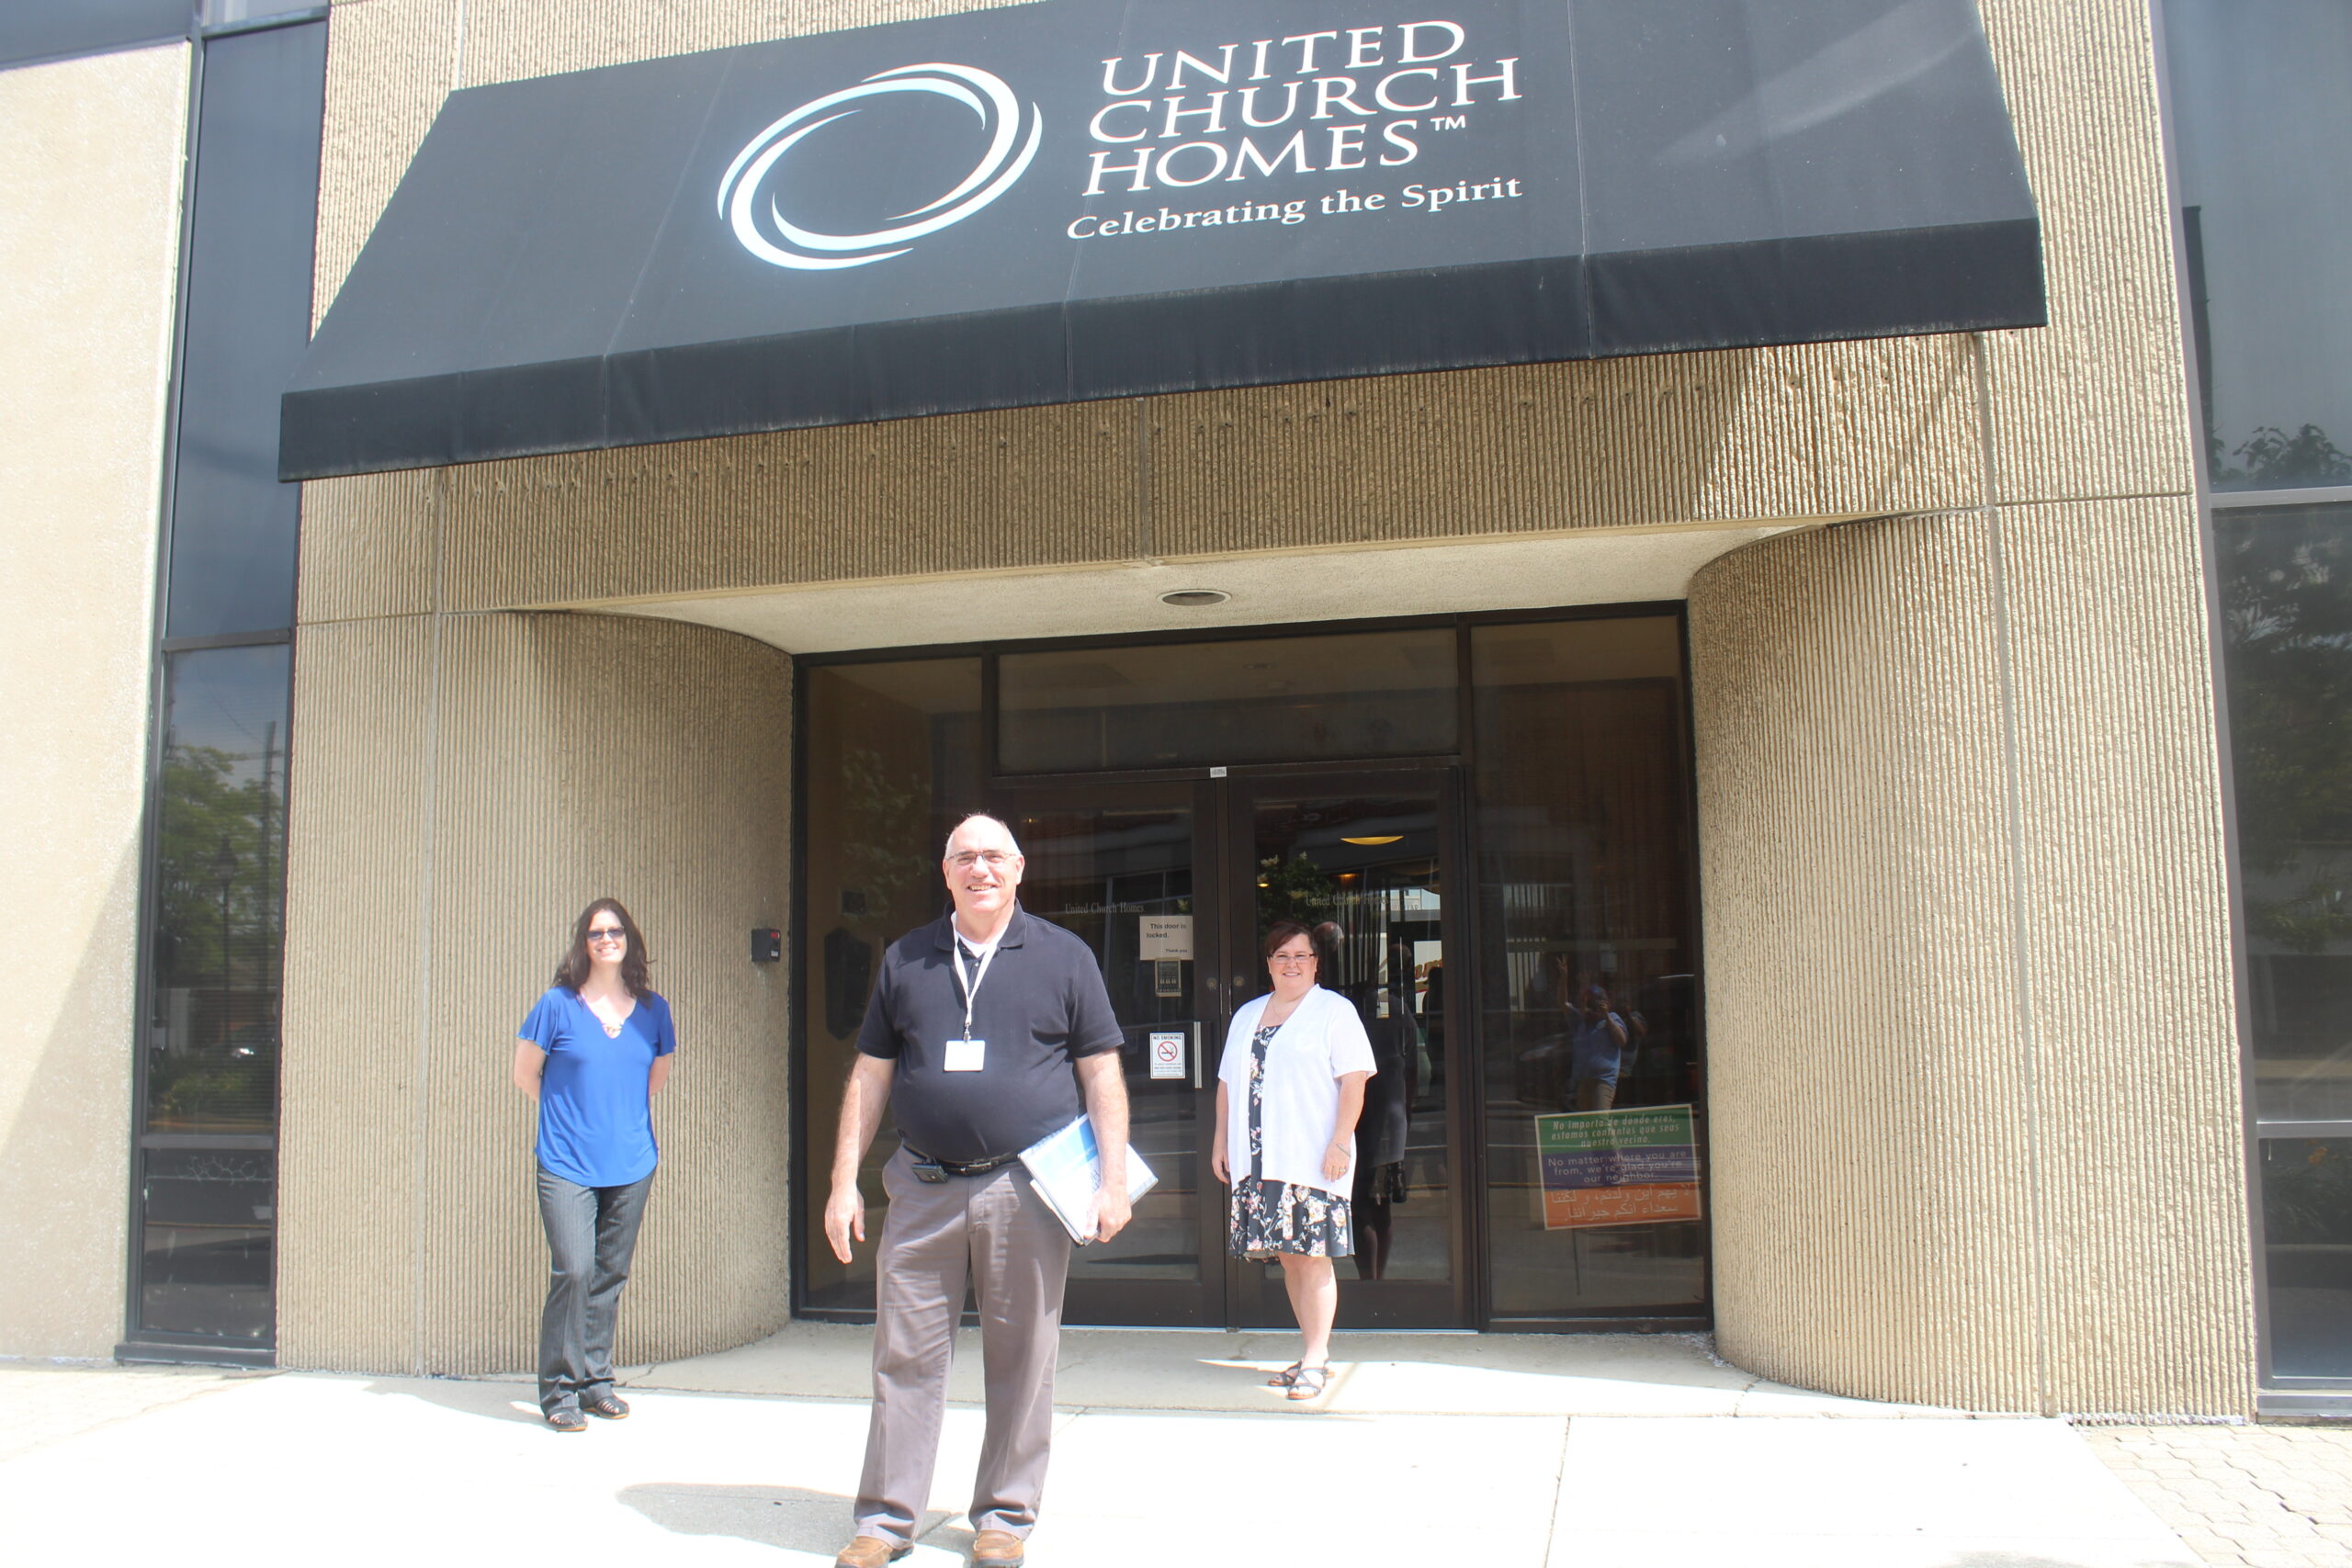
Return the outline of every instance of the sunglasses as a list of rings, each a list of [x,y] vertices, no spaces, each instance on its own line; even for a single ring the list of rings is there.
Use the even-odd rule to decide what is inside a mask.
[[[587,938],[591,942],[624,941],[626,937],[625,929],[617,927],[591,928],[587,933]]]

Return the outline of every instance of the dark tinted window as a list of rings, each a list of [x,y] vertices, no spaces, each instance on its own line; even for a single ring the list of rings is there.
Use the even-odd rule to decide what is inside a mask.
[[[144,1204],[139,1321],[141,1328],[266,1342],[269,1339],[289,675],[289,648],[277,645],[183,653],[166,660],[166,728],[156,809],[157,845],[140,1155]]]
[[[1688,874],[1690,848],[1679,625],[1674,617],[1656,616],[1480,627],[1473,636],[1472,667],[1476,720],[1481,1021],[1484,1051],[1490,1299],[1495,1316],[1700,1316],[1708,1300],[1698,1151],[1704,1131],[1697,960]]]
[[[1004,772],[1017,773],[1423,755],[1453,751],[1458,743],[1455,634],[1450,627],[1412,630],[1007,654],[1000,661],[1000,759]]]
[[[293,621],[295,543],[300,486],[279,484],[276,477],[279,397],[308,342],[326,27],[311,24],[223,38],[207,42],[197,148],[198,169],[186,295],[187,319],[174,504],[167,636],[196,637],[283,627]]]
[[[2256,1120],[2274,1128],[2336,1135],[2263,1137],[2259,1163],[2271,1376],[2352,1379],[2352,505],[2223,511],[2217,518],[2227,680]]]
[[[12,0],[0,7],[0,65],[62,54],[87,52],[187,36],[191,19],[189,0]]]
[[[2341,281],[2352,246],[2352,8],[2338,0],[2168,0],[2165,15],[2187,264],[2201,365],[2209,454],[2217,490],[2352,485],[2352,308]]]
[[[850,1266],[839,1265],[822,1241],[821,1219],[842,1083],[855,1054],[854,1042],[883,947],[947,908],[939,866],[944,841],[956,822],[982,805],[979,660],[959,659],[815,667],[803,687],[804,811],[802,1036],[807,1051],[799,1138],[806,1173],[796,1192],[801,1211],[803,1304],[815,1308],[873,1309],[873,1251],[862,1247]],[[870,1146],[863,1181],[869,1205],[868,1235],[877,1235],[882,1204],[879,1168],[898,1145],[887,1126]]]
[[[2258,1118],[2267,1121],[2352,1120],[2352,505],[2223,511],[2216,523],[2222,577],[2226,663]]]
[[[2262,1201],[2266,1238],[2271,1372],[2275,1377],[2352,1379],[2352,1138],[2267,1138],[2260,1141]]]

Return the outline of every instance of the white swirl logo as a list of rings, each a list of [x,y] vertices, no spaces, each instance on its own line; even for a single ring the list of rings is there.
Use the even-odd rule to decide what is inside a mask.
[[[807,271],[855,267],[906,254],[911,242],[961,221],[994,201],[1026,172],[1040,144],[1043,119],[1034,102],[1025,112],[1007,83],[987,71],[934,62],[877,73],[858,85],[810,100],[767,126],[739,152],[720,183],[717,206],[741,243],[754,256],[775,265]],[[931,93],[963,105],[973,112],[989,136],[988,150],[967,176],[940,198],[895,218],[914,220],[861,234],[829,234],[797,226],[771,194],[763,203],[761,194],[776,164],[794,146],[820,128],[857,112],[857,101],[885,94]]]

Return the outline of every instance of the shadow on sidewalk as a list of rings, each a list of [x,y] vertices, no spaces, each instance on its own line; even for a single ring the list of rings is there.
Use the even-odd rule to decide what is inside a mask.
[[[452,1378],[383,1380],[364,1385],[369,1394],[412,1398],[453,1411],[487,1419],[541,1425],[542,1417],[530,1385],[513,1382],[491,1382]]]
[[[749,1487],[709,1484],[649,1483],[626,1487],[616,1494],[617,1499],[665,1530],[683,1535],[728,1536],[767,1546],[831,1557],[853,1535],[852,1500],[841,1495],[795,1487]],[[957,1516],[933,1512],[926,1516],[920,1540],[960,1551],[969,1539]]]

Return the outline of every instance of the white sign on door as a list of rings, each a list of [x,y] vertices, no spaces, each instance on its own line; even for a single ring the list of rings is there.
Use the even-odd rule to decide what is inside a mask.
[[[1193,956],[1193,917],[1188,915],[1162,916],[1144,915],[1139,918],[1139,957],[1148,960],[1191,960]]]
[[[1182,1032],[1154,1032],[1149,1034],[1150,1078],[1155,1079],[1182,1079],[1188,1075],[1185,1057],[1186,1035]]]

